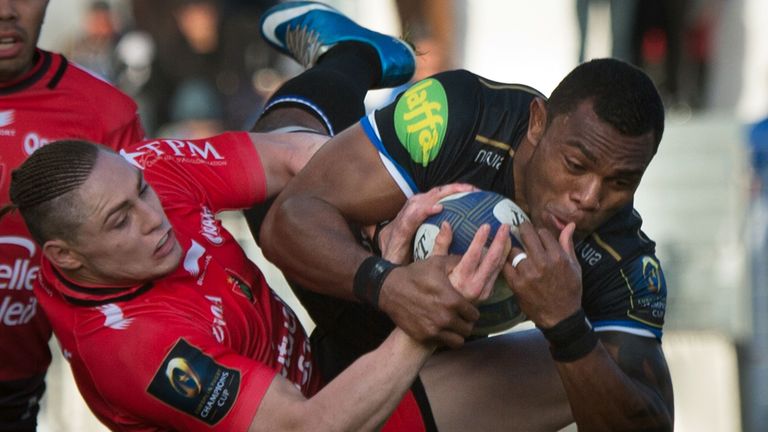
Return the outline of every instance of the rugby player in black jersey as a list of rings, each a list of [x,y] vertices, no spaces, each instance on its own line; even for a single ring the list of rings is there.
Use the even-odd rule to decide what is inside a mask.
[[[313,337],[338,358],[338,365],[325,365],[331,375],[377,343],[395,324],[417,339],[478,352],[473,364],[457,362],[453,374],[433,375],[428,364],[420,376],[428,390],[432,381],[459,376],[471,383],[473,373],[486,359],[480,346],[497,343],[519,354],[498,368],[498,373],[533,377],[515,389],[519,399],[496,401],[499,418],[510,413],[529,416],[531,429],[552,409],[564,404],[581,430],[671,430],[673,423],[672,385],[661,345],[667,290],[653,242],[641,230],[641,219],[633,207],[633,196],[660,142],[664,126],[664,108],[654,85],[641,70],[615,59],[598,59],[578,66],[562,80],[549,99],[530,87],[493,82],[466,71],[444,72],[416,83],[392,104],[370,115],[328,142],[276,200],[261,229],[261,244],[267,257],[282,269],[318,326]],[[390,221],[412,195],[458,181],[507,195],[527,212],[533,223],[520,226],[526,257],[513,248],[503,272],[523,312],[538,328],[465,343],[478,312],[445,279],[432,279],[423,264],[394,266],[361,245],[354,227]],[[426,392],[440,430],[478,430],[503,425],[450,417],[456,397]],[[480,397],[469,389],[460,411],[488,412],[489,397]],[[536,397],[539,410],[513,411],[530,397]],[[450,357],[454,351],[446,350],[433,358]],[[387,240],[385,228],[375,241]]]

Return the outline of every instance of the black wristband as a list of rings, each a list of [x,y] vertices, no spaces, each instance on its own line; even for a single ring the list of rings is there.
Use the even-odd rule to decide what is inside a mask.
[[[388,275],[396,266],[396,265],[378,256],[372,256],[365,259],[360,265],[355,275],[353,283],[353,293],[357,299],[378,309],[379,296],[384,281]]]
[[[540,328],[543,334],[550,344],[550,350],[554,360],[560,362],[571,362],[582,358],[591,352],[597,344],[598,338],[591,324],[585,315],[584,310],[580,308],[577,312],[548,329]]]

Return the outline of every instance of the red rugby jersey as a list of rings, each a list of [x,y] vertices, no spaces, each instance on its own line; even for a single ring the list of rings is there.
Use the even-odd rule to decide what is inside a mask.
[[[56,139],[78,138],[100,143],[118,149],[143,139],[143,133],[137,113],[137,106],[130,98],[109,84],[72,64],[59,54],[38,50],[34,67],[18,80],[0,85],[0,203],[7,203],[11,171],[18,166],[36,149]],[[33,281],[38,276],[40,249],[31,238],[18,214],[14,212],[0,220],[0,345],[4,351],[0,365],[0,381],[20,379],[43,373],[51,361],[48,346],[50,327],[39,310],[32,292]]]
[[[246,430],[275,374],[280,373],[294,383],[308,398],[320,388],[320,379],[312,358],[308,338],[296,316],[269,287],[260,271],[213,215],[220,210],[246,208],[265,199],[266,185],[259,157],[247,133],[229,133],[202,140],[148,140],[123,151],[123,156],[140,169],[160,198],[184,252],[178,270],[150,284],[119,289],[79,286],[63,278],[45,259],[36,289],[41,306],[47,314],[86,402],[99,418],[112,429],[137,431],[162,430]]]

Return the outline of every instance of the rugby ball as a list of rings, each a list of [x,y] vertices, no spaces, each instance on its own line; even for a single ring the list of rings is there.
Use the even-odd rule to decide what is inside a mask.
[[[426,219],[418,229],[415,237],[413,254],[415,260],[423,260],[431,255],[435,240],[443,221],[448,221],[453,231],[453,238],[448,253],[460,255],[467,250],[478,228],[484,224],[489,224],[492,229],[485,246],[489,246],[497,229],[503,224],[509,224],[513,245],[522,248],[519,238],[518,225],[530,219],[513,201],[497,193],[482,190],[454,194],[439,200],[443,207],[441,212]],[[496,281],[493,292],[489,298],[478,304],[480,318],[475,325],[472,335],[486,335],[504,331],[525,320],[525,316],[521,311],[511,290],[501,275]]]

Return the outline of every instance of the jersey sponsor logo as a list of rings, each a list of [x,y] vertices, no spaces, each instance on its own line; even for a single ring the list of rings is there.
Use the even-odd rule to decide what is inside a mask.
[[[3,110],[5,111],[0,111],[0,128],[4,128],[13,124],[14,120],[14,116],[15,110]]]
[[[15,259],[13,263],[0,263],[0,290],[4,289],[11,290],[20,290],[24,289],[32,291],[34,281],[37,277],[39,270],[39,266],[32,264],[32,260],[36,252],[36,246],[34,242],[24,237],[10,236],[0,236],[0,246],[9,245],[23,248],[28,255],[28,258],[23,256]]]
[[[107,304],[96,307],[105,317],[104,326],[117,330],[125,330],[133,322],[134,318],[125,318],[122,310],[117,304]]]
[[[499,155],[496,151],[481,149],[475,156],[474,162],[479,164],[483,164],[496,170],[499,170],[504,159],[504,155]]]
[[[33,153],[40,148],[52,142],[52,140],[48,138],[43,137],[39,135],[35,132],[30,132],[23,138],[23,149],[27,156],[31,155]]]
[[[0,304],[0,323],[9,327],[21,325],[29,323],[36,314],[37,308],[37,301],[35,297],[30,297],[26,303],[19,301],[13,301],[12,296],[6,296]]]
[[[210,356],[181,338],[171,350],[156,373],[147,390],[152,395],[173,408],[192,416],[210,425],[214,425],[223,419],[232,407],[239,391],[241,379],[239,371],[219,364]]]
[[[191,275],[197,277],[201,273],[199,261],[201,257],[205,254],[205,248],[194,240],[192,240],[191,245],[184,257],[183,266],[186,271]]]
[[[310,359],[311,351],[309,341],[305,339],[303,345],[297,347],[296,340],[296,332],[301,330],[298,320],[292,310],[275,294],[271,295],[281,307],[281,311],[283,316],[283,324],[282,328],[276,327],[277,331],[281,333],[280,342],[277,346],[277,362],[280,366],[280,372],[283,377],[293,381],[295,386],[300,389],[308,383],[311,377],[312,371],[312,363]],[[295,377],[289,376],[289,370],[295,360],[299,375]],[[298,357],[294,356],[298,350]]]
[[[201,229],[200,233],[212,244],[217,246],[222,244],[224,240],[220,233],[220,229],[213,213],[207,206],[203,206],[201,212]]]
[[[394,124],[397,136],[401,143],[408,151],[411,157],[415,162],[425,166],[437,157],[444,138],[447,125],[448,112],[447,97],[445,90],[440,82],[431,78],[416,83],[405,92],[396,104]]]
[[[196,141],[186,140],[163,139],[148,142],[133,148],[134,151],[121,150],[120,155],[139,169],[143,169],[155,159],[169,157],[181,162],[198,164],[199,163],[206,163],[212,165],[222,165],[226,164],[226,160],[211,142],[206,140],[198,140]]]
[[[15,110],[5,110],[0,112],[0,136],[15,136],[17,130],[7,128],[12,125],[14,121]]]
[[[602,259],[603,255],[588,242],[584,242],[583,246],[579,252],[578,252],[582,262],[590,266],[594,266]]]
[[[213,317],[212,322],[212,334],[219,343],[223,343],[225,339],[226,322],[224,316],[223,301],[221,297],[215,296],[205,295],[206,299],[211,302],[210,311]]]

